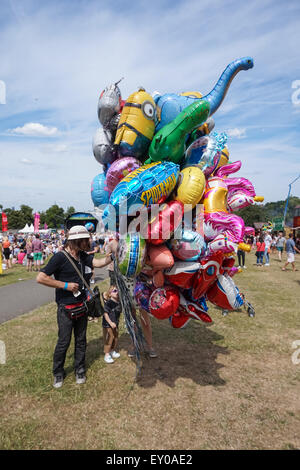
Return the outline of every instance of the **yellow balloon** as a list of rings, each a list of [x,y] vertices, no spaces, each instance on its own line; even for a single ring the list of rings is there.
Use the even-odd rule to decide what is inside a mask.
[[[197,166],[190,166],[183,169],[180,173],[179,179],[179,183],[177,189],[177,193],[175,199],[185,204],[191,204],[193,208],[199,203],[203,195],[205,188],[206,180],[204,175],[201,169]]]
[[[228,164],[229,158],[229,152],[227,147],[225,146],[221,153],[219,164],[218,164],[217,168],[221,168],[220,167],[225,165]]]
[[[136,92],[132,93],[128,98],[123,108],[118,126],[114,143],[119,146],[120,153],[123,155],[130,154],[135,156],[138,158],[146,154],[153,137],[155,129],[155,104],[153,98],[142,87]]]

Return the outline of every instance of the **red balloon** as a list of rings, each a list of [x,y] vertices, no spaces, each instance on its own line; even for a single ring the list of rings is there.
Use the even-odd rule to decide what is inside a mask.
[[[188,289],[193,287],[194,279],[201,265],[201,264],[197,262],[185,261],[176,261],[172,267],[166,270],[164,274],[166,278],[170,283],[182,288]]]
[[[151,314],[156,318],[162,320],[168,318],[176,312],[178,308],[180,300],[180,295],[176,288],[170,286],[166,286],[162,288],[157,288],[152,294],[150,298],[149,305],[149,309]]]
[[[173,328],[183,328],[189,323],[192,318],[188,315],[186,314],[184,309],[180,307],[179,307],[177,311],[169,318],[170,323]]]
[[[224,255],[222,252],[216,252],[201,259],[200,262],[202,266],[194,279],[193,289],[192,294],[193,298],[197,299],[201,297],[206,293],[209,288],[215,281],[217,279],[217,275],[223,274],[224,270],[222,266]]]
[[[159,245],[171,238],[174,232],[180,224],[182,220],[184,211],[184,204],[179,201],[171,201],[162,205],[161,209],[156,217],[149,223],[148,230],[148,241],[155,245]]]

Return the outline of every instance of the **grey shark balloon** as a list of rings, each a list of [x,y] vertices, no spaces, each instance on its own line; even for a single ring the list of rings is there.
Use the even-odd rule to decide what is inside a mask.
[[[99,99],[98,104],[97,112],[98,114],[98,118],[103,127],[108,128],[113,117],[119,113],[121,108],[121,93],[118,84],[122,79],[117,82],[106,87],[102,92]]]
[[[185,94],[180,95],[172,93],[161,95],[157,92],[153,93],[153,98],[156,104],[156,114],[157,118],[156,127],[156,132],[176,118],[176,116],[188,106],[195,101],[201,100],[209,102],[210,106],[210,116],[214,114],[220,106],[226,95],[229,87],[233,79],[238,72],[242,70],[247,70],[253,68],[253,59],[250,57],[243,57],[245,58],[238,59],[230,63],[223,72],[215,86],[207,95],[202,97],[188,96]]]
[[[94,156],[99,163],[106,165],[112,163],[116,158],[116,148],[113,143],[113,138],[112,133],[110,130],[102,128],[98,128],[93,138],[93,144],[92,142],[93,152]]]

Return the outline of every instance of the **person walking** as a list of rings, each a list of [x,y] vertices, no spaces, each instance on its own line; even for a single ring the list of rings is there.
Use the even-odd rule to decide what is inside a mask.
[[[278,258],[281,263],[282,259],[282,254],[284,247],[284,245],[286,241],[285,237],[284,237],[282,232],[280,232],[276,243],[276,247],[278,254]]]
[[[292,265],[292,269],[293,271],[297,271],[296,267],[295,266],[295,256],[296,250],[299,254],[300,252],[300,250],[296,247],[295,242],[293,239],[293,235],[291,232],[289,235],[288,241],[287,239],[286,244],[287,260],[282,270],[285,271],[289,263]]]
[[[8,237],[6,235],[3,239],[2,245],[3,251],[4,259],[6,266],[7,269],[12,268],[11,251],[11,242],[10,242]]]
[[[34,271],[40,271],[41,263],[42,260],[43,246],[42,242],[41,242],[39,234],[37,234],[36,233],[35,238],[32,242],[33,261],[34,263]]]
[[[258,239],[258,240],[256,243],[256,254],[255,252],[257,259],[256,265],[258,266],[262,266],[263,264],[263,258],[265,251],[265,245],[264,240],[262,236],[261,235]]]
[[[69,231],[66,243],[63,250],[56,253],[52,256],[48,263],[39,273],[36,278],[37,282],[49,287],[55,288],[55,298],[57,305],[58,338],[53,357],[53,362],[54,388],[60,388],[63,384],[65,375],[64,366],[67,351],[71,341],[73,330],[75,339],[74,364],[76,380],[77,385],[86,383],[86,367],[85,360],[86,350],[87,310],[84,302],[87,297],[86,290],[81,278],[67,257],[69,256],[84,278],[88,261],[91,257],[85,252],[90,250],[90,235],[86,228],[82,226],[73,226]],[[112,260],[112,255],[110,254],[101,259],[92,259],[92,267],[100,268],[108,265]],[[91,269],[87,269],[89,273]]]
[[[265,235],[264,239],[265,247],[264,255],[265,259],[265,266],[269,266],[270,265],[270,261],[269,256],[272,242],[272,238],[269,232],[268,231]]]
[[[31,236],[29,236],[26,242],[26,249],[27,267],[27,271],[32,271],[33,267],[32,268],[33,260],[33,255],[32,240]]]

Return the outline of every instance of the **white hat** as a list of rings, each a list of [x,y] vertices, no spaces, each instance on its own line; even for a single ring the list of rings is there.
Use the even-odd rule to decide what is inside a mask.
[[[73,240],[85,238],[90,238],[90,234],[87,229],[83,226],[79,225],[77,225],[70,228],[67,239],[69,240]]]

